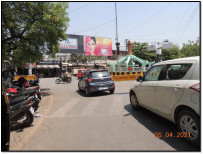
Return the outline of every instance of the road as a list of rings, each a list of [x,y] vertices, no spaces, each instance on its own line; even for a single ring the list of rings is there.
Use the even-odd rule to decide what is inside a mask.
[[[156,138],[155,133],[160,131],[163,135],[167,132],[175,134],[178,132],[176,125],[160,117],[145,109],[138,111],[133,110],[129,101],[129,90],[134,81],[115,82],[116,89],[114,94],[112,95],[108,92],[96,93],[89,97],[85,97],[84,93],[78,91],[78,81],[74,76],[71,84],[55,84],[55,78],[45,78],[40,80],[41,91],[42,91],[44,95],[38,112],[42,114],[42,117],[36,118],[32,126],[24,129],[11,132],[11,151],[178,151],[192,151],[199,150],[198,148],[194,147],[181,138],[169,137]]]

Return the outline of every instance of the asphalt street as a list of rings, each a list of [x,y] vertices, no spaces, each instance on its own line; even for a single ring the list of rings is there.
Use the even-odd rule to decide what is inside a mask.
[[[166,138],[167,137],[155,138],[155,132],[161,132],[161,134],[170,133],[177,134],[178,131],[176,125],[143,108],[139,111],[133,110],[130,104],[128,91],[135,81],[129,81],[115,82],[116,91],[112,95],[108,92],[95,93],[89,97],[85,97],[85,93],[78,91],[78,81],[74,76],[71,84],[55,84],[55,78],[48,78],[40,79],[40,86],[43,93],[43,98],[38,113],[42,114],[42,117],[35,118],[35,120],[32,126],[21,130],[11,131],[11,137],[10,150],[13,151],[179,151],[192,151],[199,150],[198,148],[194,147],[181,138],[172,137]]]

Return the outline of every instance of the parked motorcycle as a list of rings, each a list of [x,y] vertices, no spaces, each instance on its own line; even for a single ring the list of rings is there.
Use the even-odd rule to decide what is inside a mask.
[[[21,90],[23,91],[16,93],[12,93],[14,92],[9,91],[9,89],[6,89],[6,95],[8,96],[9,100],[10,100],[23,96],[33,96],[34,98],[33,97],[33,102],[32,106],[35,112],[36,110],[37,112],[38,106],[39,108],[40,99],[38,98],[37,91],[35,90],[30,89],[32,90]]]
[[[10,118],[11,128],[13,128],[17,126],[20,127],[26,127],[30,126],[33,122],[34,121],[34,117],[33,115],[34,111],[31,106],[32,106],[33,102],[33,97],[21,96],[22,97],[18,97],[11,100],[9,100],[10,108]]]
[[[72,79],[72,77],[65,77],[61,78],[60,76],[60,78],[55,80],[56,85],[57,84],[61,84],[59,83],[64,82],[71,83]]]
[[[6,93],[9,99],[11,99],[21,96],[34,96],[34,100],[33,100],[34,102],[32,106],[34,110],[34,111],[38,111],[37,110],[39,106],[40,101],[42,97],[42,93],[40,92],[40,88],[39,86],[35,86],[27,88],[25,88],[26,86],[27,80],[22,77],[22,79],[21,77],[19,81],[18,79],[18,83],[19,84],[15,83],[15,86],[10,83],[11,84],[6,83],[7,86]],[[39,83],[39,80],[33,80],[33,85],[35,85]],[[21,85],[20,86],[20,87],[17,86]],[[30,84],[29,86],[31,86]]]

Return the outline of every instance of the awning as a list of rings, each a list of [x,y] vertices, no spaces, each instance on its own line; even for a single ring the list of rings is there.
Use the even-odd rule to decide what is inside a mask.
[[[54,69],[52,68],[60,68],[59,65],[37,65],[37,69],[43,68],[47,69],[46,68]]]

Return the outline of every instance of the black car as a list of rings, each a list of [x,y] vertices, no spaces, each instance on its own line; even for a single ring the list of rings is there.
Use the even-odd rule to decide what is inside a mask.
[[[101,91],[110,91],[111,94],[113,94],[115,89],[115,85],[111,75],[107,70],[87,70],[89,71],[85,71],[82,75],[81,78],[78,83],[78,88],[81,92],[81,90],[85,91],[86,96],[89,96],[92,92]]]

